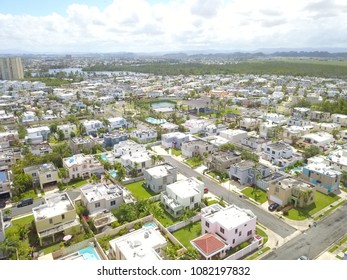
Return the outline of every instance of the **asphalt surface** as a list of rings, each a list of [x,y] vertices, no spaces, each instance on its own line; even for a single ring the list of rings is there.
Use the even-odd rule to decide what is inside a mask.
[[[265,260],[297,260],[301,256],[307,256],[310,260],[316,258],[324,251],[334,243],[345,235],[347,231],[347,214],[346,216],[347,207],[346,204],[319,222],[316,227],[312,227],[304,232],[304,233],[292,239],[282,246],[274,251],[271,252],[262,259]]]
[[[172,165],[177,167],[178,171],[182,174],[188,177],[196,177],[200,176],[207,187],[208,187],[209,191],[219,197],[223,197],[224,201],[226,201],[231,204],[234,204],[242,208],[250,209],[256,215],[259,222],[260,223],[277,234],[283,238],[287,237],[292,234],[297,230],[261,208],[253,204],[244,198],[240,198],[237,194],[224,188],[214,181],[204,176],[197,172],[193,169],[169,156],[163,156],[166,162]]]

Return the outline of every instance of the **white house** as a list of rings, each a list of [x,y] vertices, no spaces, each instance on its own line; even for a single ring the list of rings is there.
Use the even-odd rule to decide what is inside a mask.
[[[99,129],[103,128],[103,123],[101,121],[97,120],[87,120],[83,122],[84,128],[85,126],[86,134],[89,135],[96,134]]]
[[[332,119],[332,122],[335,123],[340,124],[342,126],[346,127],[347,125],[347,115],[339,114],[333,114],[331,115]]]
[[[57,130],[59,130],[63,131],[65,138],[65,139],[69,139],[71,134],[72,133],[76,133],[76,131],[77,129],[75,124],[62,124],[57,126]]]
[[[210,124],[210,120],[202,119],[190,119],[192,120],[188,120],[182,125],[189,130],[189,133],[193,134],[198,133],[204,131],[206,126]]]
[[[189,177],[191,178],[184,179],[168,185],[167,184],[166,191],[161,193],[161,201],[164,205],[165,209],[168,213],[174,217],[177,217],[183,214],[186,209],[192,209],[199,206],[203,197],[204,191],[204,183],[201,181],[193,177]]]
[[[262,158],[272,163],[273,164],[278,165],[284,167],[288,165],[289,165],[287,160],[291,159],[293,155],[293,148],[289,145],[285,143],[281,142],[276,142],[278,143],[272,143],[267,145],[262,154]]]
[[[122,128],[125,128],[127,125],[127,123],[125,119],[121,117],[113,117],[115,118],[110,118],[106,119],[110,122],[110,126],[109,124],[111,130]]]
[[[157,166],[144,170],[144,175],[146,187],[150,189],[154,192],[158,193],[166,190],[166,186],[173,183],[177,181],[177,168],[174,167],[168,164],[164,164],[162,165]]]
[[[22,118],[22,122],[24,123],[37,121],[38,119],[36,115],[35,116],[35,112],[29,111],[28,112],[24,112]]]
[[[228,244],[229,248],[233,248],[245,241],[252,239],[256,233],[256,224],[257,218],[254,213],[250,210],[241,208],[235,205],[231,205],[224,208],[218,204],[214,204],[201,209],[201,228],[202,234],[209,233],[217,234],[219,236]]]
[[[283,115],[275,113],[270,113],[263,115],[263,119],[269,122],[270,122],[281,125],[287,124],[287,118]]]
[[[274,134],[275,129],[279,126],[279,125],[272,122],[263,122],[265,123],[261,123],[259,127],[259,136],[263,138],[271,138]]]
[[[113,209],[118,208],[123,201],[123,191],[121,187],[117,185],[111,185],[100,183],[101,184],[94,185],[88,184],[84,186],[79,189],[81,194],[81,201],[84,206],[89,210],[91,216],[103,212],[108,209],[109,211]]]
[[[305,143],[308,143],[315,146],[320,147],[318,148],[323,149],[327,148],[327,146],[335,142],[335,141],[334,137],[330,134],[326,132],[318,132],[316,133],[312,133],[306,134],[301,137]]]
[[[147,229],[143,227],[137,230],[131,232],[115,239],[109,241],[110,245],[110,253],[111,257],[117,260],[142,261],[155,261],[162,260],[164,255],[163,251],[167,244],[166,238],[157,230],[153,228]]]
[[[267,144],[271,143],[271,140],[266,138],[250,136],[251,137],[248,137],[241,139],[241,144],[250,148],[256,152],[260,152],[264,150]]]
[[[248,135],[246,131],[237,129],[236,130],[228,129],[220,132],[220,136],[227,139],[232,143],[237,143],[241,142],[242,139],[247,137]]]
[[[48,140],[48,135],[49,137],[50,130],[48,126],[44,126],[42,127],[28,128],[27,131],[27,136],[25,136],[25,142],[29,144],[40,144],[43,142]]]
[[[115,157],[120,157],[124,155],[131,155],[140,152],[146,152],[146,148],[144,145],[136,143],[135,141],[129,140],[124,140],[126,141],[118,142],[120,143],[114,145],[113,150]]]
[[[157,140],[157,137],[158,135],[156,130],[134,130],[130,132],[130,137],[135,139],[141,143],[151,142]]]
[[[199,140],[192,140],[194,141],[190,141],[183,143],[181,148],[182,152],[182,156],[190,158],[196,155],[200,155],[202,156],[205,154],[209,154],[214,150],[214,146],[208,142],[207,141]]]
[[[181,132],[172,132],[170,133],[164,134],[162,135],[161,144],[166,148],[181,149],[182,143],[189,141],[189,135],[186,134]]]
[[[139,152],[129,155],[131,154],[124,155],[120,158],[122,166],[127,169],[128,172],[137,167],[138,173],[143,173],[145,169],[149,168],[153,166],[153,161],[151,157],[151,153],[146,151],[144,152]]]
[[[246,130],[253,130],[258,126],[260,125],[261,121],[261,120],[255,118],[251,118],[247,117],[240,120],[240,128]]]
[[[335,130],[339,130],[341,129],[341,125],[337,123],[315,123],[314,125],[314,129],[321,131],[322,131],[326,132],[331,133]]]

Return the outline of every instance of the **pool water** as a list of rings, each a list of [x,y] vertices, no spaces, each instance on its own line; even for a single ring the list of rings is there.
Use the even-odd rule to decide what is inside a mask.
[[[85,260],[100,260],[100,258],[99,256],[93,247],[89,246],[89,247],[84,248],[78,251],[79,254],[82,255]]]
[[[164,119],[156,119],[151,117],[147,117],[149,118],[146,118],[146,121],[152,124],[161,124],[166,123],[166,120]]]
[[[102,160],[107,162],[108,160],[106,155],[101,155],[101,158]]]
[[[153,222],[148,222],[144,224],[143,227],[147,229],[156,229],[157,227],[157,225]]]
[[[109,171],[109,173],[111,176],[115,178],[117,175],[117,171],[113,170]]]

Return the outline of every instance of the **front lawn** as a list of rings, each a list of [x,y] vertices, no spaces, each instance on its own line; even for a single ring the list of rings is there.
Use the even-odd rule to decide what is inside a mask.
[[[256,234],[262,237],[263,237],[263,244],[265,244],[268,240],[268,235],[264,232],[266,231],[263,231],[258,225],[256,228]]]
[[[199,166],[203,163],[203,159],[198,157],[193,157],[191,158],[186,160],[185,163],[189,165],[189,166],[193,168]]]
[[[257,188],[255,191],[255,188],[251,187],[248,187],[241,191],[244,195],[245,195],[249,197],[262,204],[263,203],[267,201],[267,195],[265,191],[261,189]]]
[[[333,194],[327,195],[321,193],[317,191],[315,193],[314,203],[309,206],[306,208],[293,208],[288,211],[288,215],[286,215],[287,218],[293,220],[304,220],[310,217],[314,214],[328,206],[332,203],[339,199],[339,196]]]
[[[142,180],[140,181],[125,185],[126,188],[130,190],[130,191],[134,196],[137,200],[145,200],[157,194],[149,189],[143,186],[144,180]]]
[[[201,221],[199,221],[194,223],[193,223],[182,228],[174,232],[173,235],[177,238],[175,239],[179,240],[182,245],[188,249],[192,249],[194,248],[190,243],[190,241],[200,236],[201,236]]]
[[[82,181],[75,182],[71,182],[67,183],[66,187],[69,188],[78,188],[88,183],[88,181],[86,180],[80,180]]]
[[[24,226],[30,224],[31,224],[34,219],[34,216],[33,215],[30,215],[23,217],[16,219],[17,218],[12,219],[11,224],[12,222],[12,226]]]
[[[181,156],[182,152],[181,150],[175,149],[171,149],[171,154],[175,156]]]

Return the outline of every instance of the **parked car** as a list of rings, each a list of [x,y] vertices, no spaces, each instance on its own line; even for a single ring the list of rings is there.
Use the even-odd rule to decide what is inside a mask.
[[[204,193],[208,193],[209,189],[208,191],[208,187],[204,187]]]
[[[268,209],[269,211],[273,211],[277,209],[279,206],[279,204],[277,203],[271,203],[273,204],[269,205]]]
[[[22,207],[33,204],[33,200],[32,198],[28,198],[26,199],[25,199],[21,201],[17,204],[17,207]]]
[[[301,256],[297,259],[300,260],[309,260],[309,258],[308,257],[303,255],[304,256]]]

